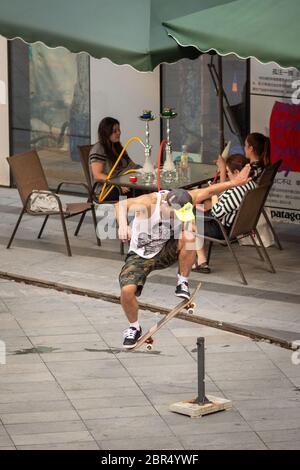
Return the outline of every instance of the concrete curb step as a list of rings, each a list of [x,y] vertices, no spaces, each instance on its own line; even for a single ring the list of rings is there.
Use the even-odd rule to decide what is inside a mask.
[[[256,341],[262,341],[279,346],[286,349],[296,350],[300,346],[295,344],[295,343],[276,336],[271,335],[267,333],[257,331],[252,327],[243,326],[228,322],[222,322],[204,317],[196,314],[192,315],[184,313],[176,315],[176,318],[195,323],[237,334],[248,337]],[[76,287],[55,282],[42,280],[7,272],[0,271],[0,279],[21,283],[42,288],[52,289],[57,291],[75,295],[79,295],[102,300],[113,303],[120,304],[120,297],[112,294]],[[170,312],[170,309],[160,306],[139,302],[140,309],[161,314],[164,315]]]

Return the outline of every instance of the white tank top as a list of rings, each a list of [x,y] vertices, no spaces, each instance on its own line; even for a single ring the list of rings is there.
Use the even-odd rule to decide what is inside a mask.
[[[150,218],[142,218],[135,216],[132,225],[132,234],[130,243],[129,252],[133,252],[146,259],[152,258],[160,252],[163,247],[170,238],[170,225],[169,221],[163,222],[161,218],[160,202],[162,194],[160,193],[156,193],[157,197],[156,205],[153,213]]]

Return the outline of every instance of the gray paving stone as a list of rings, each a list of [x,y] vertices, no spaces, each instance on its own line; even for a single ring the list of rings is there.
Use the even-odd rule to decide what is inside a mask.
[[[117,418],[113,420],[109,419],[85,420],[85,424],[97,442],[100,442],[104,440],[116,440],[127,439],[129,435],[132,438],[139,438],[140,436],[147,437],[157,437],[157,435],[162,435],[166,438],[170,437],[174,438],[174,435],[162,419],[158,416],[147,416],[146,420],[142,419],[137,420],[136,417],[124,418]]]
[[[4,384],[11,383],[17,383],[22,384],[28,382],[48,382],[52,380],[54,380],[50,373],[48,372],[41,372],[37,373],[28,373],[22,374],[24,373],[0,375],[0,381],[1,389]]]
[[[183,444],[185,449],[208,450],[267,450],[267,448],[263,442],[257,437],[255,433],[249,432],[229,433],[229,435],[225,432],[221,434],[213,434],[197,436],[187,436],[182,439]]]
[[[107,386],[103,386],[102,388],[89,389],[77,390],[65,391],[66,394],[71,401],[85,399],[93,399],[110,398],[119,397],[121,393],[121,395],[129,400],[131,399],[134,401],[135,397],[143,397],[144,394],[138,386],[134,385],[130,387],[112,388]]]
[[[14,435],[12,438],[16,446],[21,446],[39,444],[54,444],[66,442],[72,442],[76,443],[81,441],[82,442],[86,442],[93,441],[93,439],[89,432],[86,431],[70,432],[65,431],[60,433],[56,432],[46,433],[32,434]]]
[[[17,365],[41,363],[43,362],[41,358],[38,354],[30,353],[32,354],[14,354],[10,352],[10,353],[6,355],[6,364],[9,368],[11,364],[19,364]]]
[[[260,379],[264,380],[275,379],[281,379],[282,375],[279,370],[274,367],[273,368],[265,369],[254,368],[250,369],[244,368],[246,369],[230,370],[223,371],[219,370],[211,370],[208,366],[207,370],[209,375],[212,380],[217,381],[221,381],[225,380],[232,381],[239,381],[246,380],[248,381],[252,379],[258,380]]]
[[[0,417],[4,425],[11,424],[18,424],[27,423],[42,422],[69,421],[81,420],[76,412],[72,410],[68,411],[52,411],[25,413],[18,413],[0,414]]]
[[[126,439],[126,438],[119,440],[104,440],[99,442],[103,450],[162,450],[185,450],[179,440],[172,436],[168,437],[160,436],[162,437],[150,437],[144,438]]]
[[[48,366],[53,375],[60,381],[62,379],[98,379],[112,377],[123,377],[127,376],[126,370],[120,365],[118,361],[109,359],[104,359],[102,360],[92,360],[68,362],[54,362],[48,363]]]
[[[45,328],[48,335],[56,336],[76,334],[95,334],[95,330],[93,326],[88,324],[82,324],[84,325],[64,326],[60,326],[56,325],[52,326],[47,326],[47,325],[37,328],[37,326],[29,327],[23,326],[24,332],[32,339],[36,337],[39,337],[45,333]]]
[[[48,370],[44,363],[40,362],[36,362],[27,364],[23,362],[22,364],[16,364],[8,363],[4,365],[1,365],[1,375],[5,376],[14,375],[19,374],[17,373],[24,374],[29,374],[48,373]]]
[[[287,442],[273,443],[269,444],[268,446],[270,450],[299,450],[300,448],[300,439],[294,441],[292,440]]]
[[[86,352],[88,350],[94,350],[97,352],[102,350],[107,349],[107,348],[106,344],[102,341],[100,337],[95,341],[68,343],[57,341],[53,347],[54,350],[50,353],[48,354],[56,354],[67,352],[71,353],[74,352]],[[42,353],[41,356],[44,360],[44,353]],[[56,360],[59,360],[59,356],[58,359]]]
[[[281,372],[283,372],[287,377],[292,378],[299,377],[300,379],[300,364],[296,365],[290,363],[290,365],[283,365],[277,364],[277,366]]]
[[[280,430],[284,431],[297,428],[299,425],[299,418],[292,418],[289,416],[276,419],[273,415],[273,419],[270,417],[267,419],[250,420],[248,421],[252,429],[257,432],[266,431],[276,430]]]
[[[108,351],[88,351],[80,351],[58,352],[58,351],[51,353],[45,353],[40,355],[45,363],[62,362],[69,362],[97,360],[109,359],[111,357],[111,353]]]
[[[54,394],[61,389],[55,381],[51,380],[52,381],[38,382],[23,382],[21,388],[21,392],[20,391],[20,385],[17,383],[6,383],[1,386],[1,393],[7,393],[7,395],[16,393],[36,393],[43,392],[48,393],[48,398]],[[18,400],[21,401],[23,400]]]
[[[1,424],[0,426],[0,447],[12,446],[13,444],[13,443],[9,435],[5,429]]]
[[[253,392],[258,393],[256,392],[265,391],[270,390],[270,394],[276,392],[276,388],[280,392],[285,389],[287,392],[292,390],[292,384],[288,379],[283,376],[280,376],[277,378],[270,377],[267,381],[262,378],[260,379],[238,380],[218,380],[218,385],[222,391],[236,391],[234,392],[242,391],[246,392],[247,390],[249,393]]]
[[[99,445],[94,441],[87,441],[89,442],[83,441],[85,442],[63,442],[55,444],[54,443],[50,444],[49,443],[45,444],[36,444],[28,446],[17,446],[18,451],[19,450],[99,450]]]
[[[66,398],[65,400],[47,401],[34,401],[30,400],[21,402],[5,403],[0,404],[0,415],[10,413],[36,412],[43,411],[55,411],[64,410],[62,411],[70,410],[73,408],[69,401]]]
[[[230,410],[231,411],[217,413],[197,419],[192,419],[188,420],[187,417],[170,412],[163,415],[166,422],[176,436],[194,435],[226,433],[238,433],[251,431],[251,428],[245,419],[236,411]]]
[[[270,444],[274,444],[278,443],[281,445],[287,442],[287,446],[290,442],[295,442],[300,441],[300,424],[299,427],[294,429],[285,429],[283,433],[282,430],[277,430],[277,429],[266,431],[259,431],[258,434],[263,441],[269,445]]]
[[[266,387],[257,388],[255,387],[251,388],[250,384],[249,387],[245,387],[236,390],[234,388],[223,391],[225,397],[233,401],[233,402],[243,400],[251,400],[255,399],[260,400],[260,399],[264,400],[267,395],[271,399],[275,400],[279,399],[292,398],[299,398],[300,394],[296,387],[287,388],[285,385],[283,388],[278,387],[274,389]]]
[[[84,421],[89,420],[102,419],[131,418],[135,418],[139,420],[143,420],[146,424],[148,417],[153,416],[157,416],[157,412],[152,406],[148,405],[138,406],[138,402],[136,405],[135,399],[127,401],[129,406],[116,407],[118,406],[110,407],[100,408],[90,408],[77,410],[79,415]]]
[[[86,342],[92,342],[97,341],[100,339],[98,334],[94,333],[87,334],[67,335],[45,336],[35,336],[31,338],[34,345],[38,346],[42,345],[53,346],[57,345],[59,343],[63,343],[63,342],[67,343]]]
[[[131,398],[126,397],[121,394],[122,390],[120,390],[119,396],[103,398],[91,398],[79,399],[71,400],[72,404],[76,410],[100,409],[104,408],[112,407],[110,408],[116,407],[120,407],[127,406],[125,407],[136,406],[149,406],[149,401],[146,397],[142,395]]]
[[[262,409],[252,409],[250,410],[246,408],[240,408],[239,410],[241,414],[248,422],[253,421],[280,420],[280,419],[288,421],[289,419],[294,420],[298,418],[300,424],[300,407],[290,407],[280,408],[275,401],[273,407]]]
[[[28,434],[42,434],[54,432],[69,432],[86,431],[86,427],[82,421],[61,421],[57,422],[38,422],[22,424],[18,424],[6,425],[6,429],[10,436]]]
[[[23,449],[87,449],[91,448],[122,449],[148,448],[175,449],[191,448],[208,449],[214,448],[259,449],[272,446],[297,448],[299,439],[293,432],[299,428],[298,405],[300,398],[299,371],[289,364],[291,352],[265,343],[257,343],[245,337],[175,319],[159,332],[152,355],[140,350],[133,354],[121,351],[122,331],[128,324],[120,306],[101,301],[0,280],[0,329],[7,340],[7,351],[12,353],[18,350],[29,350],[36,346],[55,348],[52,352],[37,354],[10,354],[5,369],[0,368],[0,416],[8,431],[18,440],[17,447]],[[283,253],[272,247],[270,252],[275,264],[280,266],[276,275],[271,275],[259,267],[256,259],[247,259],[249,249],[238,249],[242,264],[249,263],[249,287],[241,286],[235,269],[226,250],[216,249],[212,260],[213,273],[203,278],[204,284],[198,299],[198,314],[223,321],[264,328],[282,337],[300,331],[300,317],[298,304],[300,271],[294,261],[300,253],[296,231],[292,236],[284,226],[282,234],[288,234],[289,239]],[[2,270],[35,277],[92,289],[119,294],[117,275],[123,262],[118,253],[118,241],[105,241],[99,250],[91,234],[72,240],[74,255],[71,260],[66,256],[60,231],[55,221],[49,223],[45,240],[34,240],[39,224],[32,226],[32,219],[27,218],[12,250],[5,250],[4,245],[16,219],[16,213],[0,212],[2,216],[0,244]],[[195,420],[170,412],[168,408],[172,402],[195,397],[197,388],[196,340],[198,336],[206,337],[206,392],[233,400],[233,410]],[[177,270],[175,266],[149,276],[141,301],[175,306],[174,281]],[[160,318],[152,313],[143,311],[140,316],[143,327],[147,328]],[[0,196],[7,193],[9,204],[21,207],[15,191],[0,188]],[[193,272],[190,279],[195,283],[202,277]],[[86,425],[90,431],[90,440],[85,439]],[[0,447],[14,447],[12,443],[2,445],[0,440]],[[77,432],[81,441],[75,442]],[[76,228],[74,220],[69,227]]]
[[[288,408],[292,409],[295,408],[299,408],[300,404],[300,394],[297,398],[286,397],[266,398],[246,399],[241,401],[235,400],[234,403],[234,407],[239,410],[259,412],[259,410],[270,410],[276,408],[282,410]]]
[[[118,390],[122,387],[131,386],[135,383],[133,379],[129,376],[119,377],[111,377],[107,376],[99,378],[93,379],[85,379],[84,381],[76,379],[60,379],[59,383],[66,392],[70,391],[83,390],[94,388],[107,388],[116,387]]]

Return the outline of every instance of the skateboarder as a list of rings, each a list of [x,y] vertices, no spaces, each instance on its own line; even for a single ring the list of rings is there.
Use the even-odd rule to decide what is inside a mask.
[[[247,182],[250,169],[248,164],[234,179],[205,188],[188,191],[181,189],[177,189],[170,191],[162,191],[123,200],[115,205],[116,215],[119,227],[119,238],[124,241],[130,240],[129,251],[119,277],[121,292],[121,304],[129,322],[129,328],[124,331],[123,347],[129,349],[134,347],[142,333],[138,320],[138,305],[137,298],[141,293],[147,277],[153,270],[167,268],[178,260],[179,266],[177,284],[175,291],[175,295],[184,299],[190,299],[188,277],[195,259],[195,251],[194,216],[193,207],[214,195],[225,190]],[[128,226],[128,218],[130,214],[134,215],[132,227]],[[179,221],[179,231],[176,225],[174,218]]]

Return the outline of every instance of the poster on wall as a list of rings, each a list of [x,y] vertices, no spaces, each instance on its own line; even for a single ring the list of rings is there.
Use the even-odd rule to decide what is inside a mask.
[[[271,146],[271,159],[272,163],[281,159],[282,162],[266,204],[270,208],[272,220],[288,223],[300,223],[300,98],[300,71],[294,68],[284,69],[274,63],[262,64],[255,60],[251,60],[251,132],[260,132],[270,136]]]

